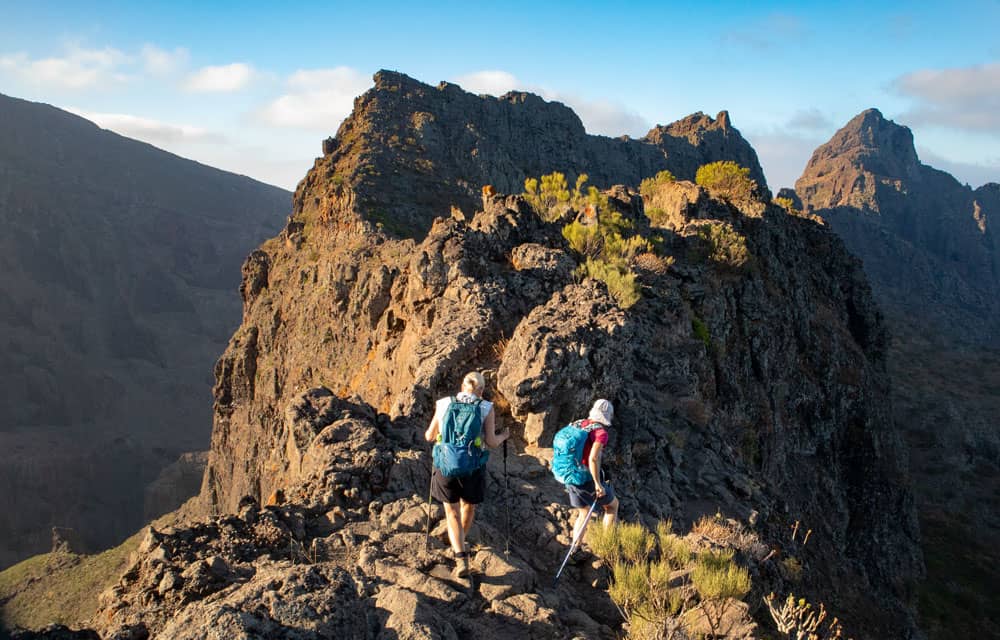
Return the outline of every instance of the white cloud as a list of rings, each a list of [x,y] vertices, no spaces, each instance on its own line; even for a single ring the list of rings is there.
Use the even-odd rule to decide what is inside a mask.
[[[519,83],[516,77],[509,72],[498,70],[484,70],[457,77],[454,82],[467,91],[480,95],[485,94],[499,96],[518,89]]]
[[[342,120],[350,114],[355,97],[367,90],[372,84],[370,76],[352,68],[343,66],[327,69],[298,70],[287,79],[287,92],[264,107],[257,115],[264,123],[274,126],[313,129],[331,133],[336,130]]]
[[[173,73],[184,67],[188,63],[190,56],[187,49],[178,47],[171,51],[163,49],[151,44],[145,44],[139,52],[146,72],[153,75],[165,75]]]
[[[105,113],[90,112],[70,107],[65,110],[92,121],[103,128],[111,130],[125,136],[159,145],[189,142],[222,143],[228,141],[222,134],[211,132],[202,128],[184,124],[174,124],[127,114]]]
[[[249,84],[255,74],[253,67],[244,63],[235,63],[226,65],[204,67],[190,75],[184,86],[186,90],[194,92],[232,92],[240,90]]]
[[[616,137],[625,134],[635,137],[640,137],[646,134],[652,126],[648,120],[620,104],[603,100],[591,100],[572,94],[561,93],[544,87],[523,84],[511,73],[500,70],[484,70],[457,77],[454,82],[472,93],[498,96],[510,91],[521,90],[537,94],[549,101],[557,101],[567,105],[578,115],[589,133]]]
[[[117,49],[107,47],[100,49],[89,49],[70,44],[66,49],[65,56],[34,59],[22,52],[0,55],[0,70],[15,74],[25,81],[30,83],[74,90],[93,88],[127,81],[131,78],[122,71],[121,67],[131,62],[131,58]]]
[[[899,94],[912,98],[915,102],[914,107],[902,115],[902,119],[914,124],[930,124],[959,129],[1000,134],[1000,62],[960,68],[920,70],[903,75],[893,81],[892,86]]]

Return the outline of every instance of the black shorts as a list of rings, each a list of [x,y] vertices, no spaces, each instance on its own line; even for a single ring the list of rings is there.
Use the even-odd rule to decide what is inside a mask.
[[[451,478],[446,477],[435,467],[432,472],[431,485],[431,495],[436,499],[444,503],[454,504],[460,501],[470,504],[480,504],[484,501],[486,481],[485,468],[484,466],[467,476]]]
[[[614,490],[608,478],[604,477],[602,483],[605,490],[605,495],[599,499],[596,498],[595,491],[595,487],[592,477],[583,485],[566,484],[565,487],[570,499],[571,506],[575,508],[589,508],[597,500],[597,505],[601,507],[605,506],[611,503],[615,498]]]

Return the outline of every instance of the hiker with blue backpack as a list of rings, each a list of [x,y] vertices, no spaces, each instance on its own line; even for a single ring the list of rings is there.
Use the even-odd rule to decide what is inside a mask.
[[[569,556],[579,543],[594,511],[600,506],[604,512],[603,525],[608,526],[616,523],[619,503],[610,482],[603,473],[601,467],[602,454],[609,439],[607,428],[611,426],[614,410],[612,403],[605,399],[598,399],[591,409],[587,419],[575,421],[557,432],[553,441],[553,451],[552,471],[558,481],[564,484],[572,507],[578,511],[573,530],[573,536]]]
[[[486,481],[485,466],[489,455],[486,449],[500,446],[509,436],[509,430],[505,428],[499,435],[495,431],[495,414],[492,403],[481,398],[486,383],[481,373],[472,371],[463,378],[462,391],[455,396],[437,400],[434,417],[424,435],[427,441],[436,443],[433,449],[433,467],[429,494],[443,503],[450,543],[456,559],[455,577],[466,578],[470,573],[466,535],[473,523],[476,508],[484,499]]]

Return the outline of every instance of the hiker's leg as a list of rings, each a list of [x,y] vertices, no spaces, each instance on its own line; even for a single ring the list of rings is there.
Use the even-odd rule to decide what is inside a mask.
[[[590,508],[579,508],[578,513],[573,530],[573,539],[576,540],[582,536],[582,532],[586,527],[588,525]]]
[[[460,512],[459,503],[444,503],[444,507],[449,538],[453,550],[457,553],[464,551],[464,532],[460,518]]]
[[[461,521],[463,529],[467,534],[473,523],[476,509],[476,505],[462,501],[461,503]]]
[[[464,533],[467,535],[472,526],[475,514],[476,508],[475,504],[468,503],[463,500],[461,503],[461,522]]]
[[[617,522],[617,518],[619,503],[618,497],[614,499],[613,501],[603,507],[604,511],[603,524],[605,527],[613,525]]]

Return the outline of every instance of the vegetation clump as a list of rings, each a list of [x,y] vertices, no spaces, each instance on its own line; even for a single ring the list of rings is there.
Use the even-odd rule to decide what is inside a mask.
[[[730,224],[722,222],[712,222],[698,226],[697,233],[702,245],[701,256],[723,267],[737,271],[741,271],[750,266],[752,262],[752,256],[747,246],[745,237],[733,228]]]
[[[657,186],[663,184],[675,182],[677,178],[668,170],[664,170],[657,173],[655,176],[643,179],[640,184],[640,194],[644,200],[649,200],[655,192]]]
[[[749,177],[750,168],[742,167],[732,161],[718,161],[700,166],[696,173],[695,182],[715,194],[731,200],[742,200],[749,199],[757,188],[756,182]]]
[[[573,251],[583,260],[577,270],[577,276],[594,278],[605,283],[609,292],[623,308],[629,308],[641,299],[640,288],[633,266],[658,274],[666,273],[673,259],[658,256],[656,245],[636,232],[634,223],[612,208],[607,197],[594,186],[586,186],[587,174],[580,174],[571,190],[564,174],[555,171],[538,179],[528,178],[525,182],[525,198],[546,221],[555,221],[572,211],[578,212],[577,218],[563,227],[562,234]]]
[[[720,629],[722,617],[734,600],[744,598],[750,589],[749,572],[734,562],[732,551],[724,552],[708,551],[695,555],[686,540],[673,533],[671,522],[659,522],[654,534],[640,524],[620,524],[608,527],[590,527],[587,542],[593,551],[610,568],[611,576],[608,593],[627,622],[627,638],[646,640],[688,637],[693,625],[704,619],[714,636]]]
[[[764,602],[779,632],[787,638],[797,640],[831,640],[844,637],[842,626],[838,618],[827,621],[828,614],[822,602],[817,609],[804,599],[796,599],[794,595],[790,593],[783,603],[776,604],[776,597],[773,592],[764,598]]]

